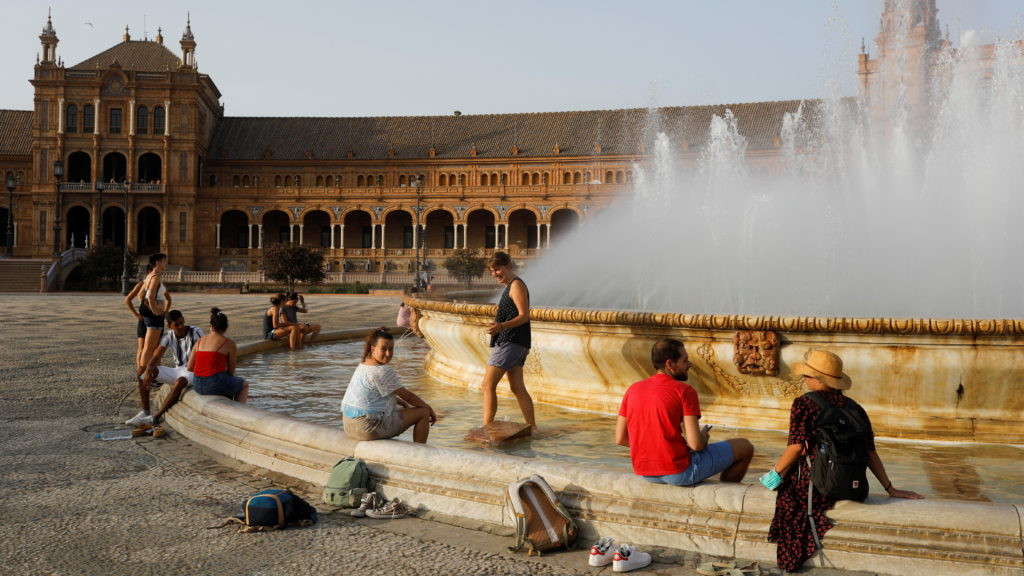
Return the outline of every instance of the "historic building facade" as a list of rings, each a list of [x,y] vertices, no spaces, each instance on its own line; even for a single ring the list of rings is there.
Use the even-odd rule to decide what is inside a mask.
[[[167,252],[173,264],[200,270],[257,270],[263,247],[276,242],[295,242],[322,248],[333,270],[412,270],[417,245],[425,261],[438,265],[454,248],[505,249],[517,258],[532,258],[628,189],[658,130],[670,133],[683,159],[697,160],[712,116],[731,110],[748,145],[746,154],[752,169],[770,171],[777,165],[783,116],[796,111],[801,101],[600,111],[421,117],[339,118],[225,117],[216,84],[196,68],[196,41],[187,22],[176,54],[165,45],[161,32],[152,40],[132,40],[127,28],[120,44],[68,68],[57,55],[58,36],[49,18],[40,36],[41,52],[34,70],[35,103],[32,111],[0,110],[0,174],[15,182],[13,200],[0,210],[4,223],[13,204],[14,257],[43,257],[102,241],[143,253]],[[923,87],[881,65],[900,43],[918,46],[909,64],[919,70],[942,46],[934,0],[887,0],[878,39],[879,59],[861,53],[858,70],[862,95],[880,111],[908,94],[923,99]]]

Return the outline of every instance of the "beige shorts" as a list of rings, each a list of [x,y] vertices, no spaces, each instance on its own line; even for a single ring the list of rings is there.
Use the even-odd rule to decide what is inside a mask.
[[[402,410],[397,408],[389,415],[379,419],[366,416],[353,418],[343,415],[343,427],[347,437],[354,440],[373,440],[393,438],[404,431]]]

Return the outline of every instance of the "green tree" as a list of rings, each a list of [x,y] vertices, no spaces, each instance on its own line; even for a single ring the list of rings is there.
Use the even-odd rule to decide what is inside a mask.
[[[289,291],[293,291],[297,282],[312,284],[322,283],[326,277],[324,258],[321,251],[297,244],[278,243],[270,245],[264,249],[262,267],[267,278],[274,281],[286,283]]]
[[[113,287],[120,279],[123,272],[124,262],[124,248],[107,244],[102,245],[94,245],[89,251],[80,264],[83,279],[89,288],[94,289],[105,287]],[[135,280],[138,270],[136,253],[128,251],[130,281]]]
[[[472,279],[481,277],[486,269],[486,260],[477,249],[456,249],[453,254],[444,261],[444,265],[448,272],[461,281],[465,281],[467,289],[471,287]]]

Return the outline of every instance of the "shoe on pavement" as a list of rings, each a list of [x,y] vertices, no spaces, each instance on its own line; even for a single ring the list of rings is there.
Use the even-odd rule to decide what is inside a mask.
[[[144,410],[140,410],[134,417],[126,421],[125,420],[125,425],[133,427],[140,426],[138,425],[143,424],[144,418],[150,417],[150,412]]]
[[[651,562],[651,556],[647,553],[638,551],[636,546],[624,544],[616,551],[613,560],[613,572],[627,572],[648,566]]]
[[[146,415],[140,420],[140,425],[148,427],[151,427],[155,425],[154,417],[151,415]]]
[[[612,548],[614,543],[613,537],[605,537],[598,540],[590,549],[589,565],[597,567],[606,566],[614,561],[614,552]]]
[[[377,519],[396,519],[404,516],[409,512],[405,505],[401,503],[399,499],[396,498],[391,501],[376,508],[366,510],[366,516]]]
[[[367,510],[369,510],[380,507],[381,503],[377,497],[376,492],[368,492],[362,496],[359,508],[351,510],[351,516],[356,517],[365,517]]]

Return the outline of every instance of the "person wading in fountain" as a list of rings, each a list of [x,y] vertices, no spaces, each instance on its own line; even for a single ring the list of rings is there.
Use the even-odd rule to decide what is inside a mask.
[[[533,403],[524,381],[523,369],[531,344],[529,293],[524,281],[514,273],[511,258],[505,252],[495,252],[488,262],[487,267],[493,277],[505,287],[498,304],[496,318],[486,331],[491,337],[490,345],[493,349],[487,366],[482,385],[483,399],[483,426],[489,425],[494,419],[497,409],[497,386],[503,376],[507,374],[510,387],[518,402],[526,424],[536,428]]]
[[[780,568],[786,571],[795,571],[818,550],[808,516],[808,494],[811,481],[811,469],[818,450],[809,450],[815,438],[816,420],[822,410],[815,401],[805,395],[794,399],[791,410],[788,446],[770,471],[760,479],[768,489],[779,489],[775,514],[769,530],[769,541],[777,542],[777,561]],[[794,364],[792,371],[801,376],[808,390],[820,394],[831,406],[844,407],[849,400],[842,392],[852,387],[852,380],[843,371],[843,362],[839,356],[829,351],[812,349],[807,352],[804,362]],[[887,475],[884,466],[875,449],[873,434],[868,414],[858,405],[850,401],[852,411],[866,426],[865,442],[867,453],[867,466],[876,477],[891,498],[923,499],[921,495],[912,491],[896,489]],[[815,488],[813,494],[814,525],[820,538],[833,524],[825,515],[835,504],[837,499],[825,496]],[[807,464],[799,466],[797,471],[786,474],[787,470],[803,456],[807,457]]]
[[[691,365],[682,342],[666,338],[654,343],[650,357],[658,374],[630,386],[623,397],[616,425],[616,444],[629,447],[634,472],[650,482],[690,486],[719,473],[722,482],[741,482],[754,453],[754,446],[747,440],[740,437],[708,445],[710,426],[698,427],[701,416],[698,393],[685,382]]]

